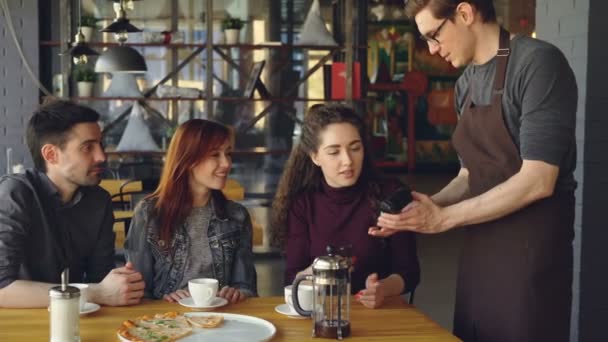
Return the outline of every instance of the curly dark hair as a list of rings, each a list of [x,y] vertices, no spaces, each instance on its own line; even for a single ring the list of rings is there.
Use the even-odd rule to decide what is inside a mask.
[[[380,177],[373,165],[367,142],[367,132],[364,121],[351,107],[341,104],[319,104],[311,107],[305,117],[302,126],[302,131],[299,143],[293,149],[287,162],[283,173],[272,205],[271,226],[271,245],[284,250],[288,231],[287,222],[288,215],[294,199],[302,193],[321,190],[322,184],[322,170],[312,162],[310,155],[318,150],[321,142],[319,137],[321,133],[329,124],[348,123],[354,126],[359,133],[364,150],[364,157],[359,182],[364,182],[371,201],[372,208],[377,208],[380,195]]]

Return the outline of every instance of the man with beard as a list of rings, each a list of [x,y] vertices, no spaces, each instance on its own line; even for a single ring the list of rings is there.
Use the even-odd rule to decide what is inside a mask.
[[[61,272],[68,267],[70,271],[70,282],[89,283],[88,300],[96,303],[115,306],[137,304],[143,295],[144,284],[140,273],[134,270],[130,264],[114,269],[114,243],[112,203],[109,194],[98,186],[106,159],[101,141],[102,135],[98,124],[99,114],[92,109],[66,101],[57,101],[40,107],[33,115],[27,125],[26,137],[35,167],[19,175],[7,175],[0,178],[0,308],[47,307],[49,289],[59,283]]]

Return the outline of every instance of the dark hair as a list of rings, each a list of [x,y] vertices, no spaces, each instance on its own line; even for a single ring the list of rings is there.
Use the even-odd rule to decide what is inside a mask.
[[[69,101],[57,100],[42,105],[34,112],[28,123],[26,130],[26,140],[34,163],[34,167],[42,172],[46,172],[46,165],[41,153],[41,148],[46,144],[53,144],[63,149],[73,126],[80,123],[95,123],[99,120],[100,116],[96,111],[88,107],[74,103]]]
[[[156,199],[155,210],[159,220],[160,232],[160,239],[169,242],[173,235],[176,228],[191,212],[193,199],[190,189],[190,178],[191,170],[200,162],[209,156],[213,151],[232,138],[232,133],[228,127],[216,122],[200,119],[192,119],[180,125],[173,136],[166,154],[166,159],[158,186],[154,193],[148,197]],[[211,190],[212,198],[224,202],[225,198],[220,190]]]
[[[496,14],[493,2],[493,0],[407,0],[405,7],[405,12],[408,17],[412,18],[425,8],[428,6],[433,16],[439,19],[448,18],[452,18],[454,15],[457,7],[460,3],[465,2],[473,6],[480,14],[483,22],[496,22]]]
[[[310,155],[318,150],[320,143],[319,135],[329,124],[349,123],[357,129],[361,138],[364,151],[364,156],[361,174],[359,180],[366,184],[372,207],[377,207],[380,191],[379,178],[371,159],[371,155],[367,142],[367,132],[363,119],[351,108],[345,105],[337,104],[319,104],[311,107],[304,119],[300,141],[292,151],[280,180],[272,206],[271,229],[271,244],[276,247],[284,248],[287,232],[287,218],[294,199],[303,192],[316,191],[322,188],[322,171],[312,161]]]

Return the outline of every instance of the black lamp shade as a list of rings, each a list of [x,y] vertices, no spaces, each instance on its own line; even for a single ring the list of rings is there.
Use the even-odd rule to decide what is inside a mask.
[[[84,55],[90,56],[99,55],[99,53],[88,46],[88,44],[84,43],[77,43],[70,49],[69,54],[73,57]]]
[[[124,18],[118,18],[109,25],[101,30],[103,32],[110,32],[114,33],[127,32],[141,32],[142,30],[131,24],[128,19]]]
[[[102,73],[143,73],[147,71],[147,67],[143,56],[136,50],[127,46],[115,46],[105,51],[97,60],[95,66],[95,72]]]

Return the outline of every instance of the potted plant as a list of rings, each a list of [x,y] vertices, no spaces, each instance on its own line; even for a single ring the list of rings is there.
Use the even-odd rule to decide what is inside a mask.
[[[74,77],[77,83],[78,93],[78,97],[91,97],[92,95],[93,86],[97,79],[97,75],[92,68],[85,66],[81,66],[83,67],[78,67],[74,69]]]
[[[245,22],[239,18],[228,16],[222,22],[222,27],[224,31],[226,44],[239,44],[239,38],[240,30],[243,26]]]
[[[93,35],[94,31],[94,28],[96,28],[97,20],[96,18],[90,15],[81,15],[80,23],[80,27],[79,27],[84,36],[84,41],[87,42],[91,42],[92,40]]]

